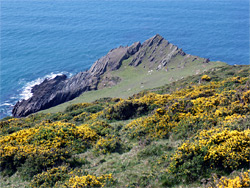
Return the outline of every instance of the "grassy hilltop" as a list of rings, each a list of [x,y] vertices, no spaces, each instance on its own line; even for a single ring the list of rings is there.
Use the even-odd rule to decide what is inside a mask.
[[[8,117],[0,121],[0,187],[121,187],[250,187],[249,169],[250,153],[250,66],[221,66],[201,74],[190,76],[157,88],[144,90],[126,99],[118,98],[110,98],[118,94],[107,91],[105,97],[91,102],[81,102],[82,99],[94,100],[94,97],[87,93],[75,100],[82,103],[72,104],[67,103],[58,108],[50,109],[54,113],[37,113],[24,118],[16,118]],[[118,92],[120,86],[115,86],[114,92]],[[145,84],[147,78],[141,78]],[[155,74],[156,79],[159,74]]]

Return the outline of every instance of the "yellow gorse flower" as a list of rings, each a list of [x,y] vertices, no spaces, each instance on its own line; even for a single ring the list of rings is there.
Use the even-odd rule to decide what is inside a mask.
[[[81,188],[88,187],[104,187],[107,181],[112,182],[113,182],[113,179],[112,174],[106,174],[108,175],[103,175],[98,177],[93,175],[81,176],[76,176],[69,179],[68,182],[65,183],[66,187],[75,188],[83,187]]]

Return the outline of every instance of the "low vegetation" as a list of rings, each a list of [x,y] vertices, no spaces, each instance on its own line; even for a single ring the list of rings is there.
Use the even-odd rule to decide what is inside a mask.
[[[68,105],[64,112],[34,114],[27,117],[18,119],[10,117],[5,118],[0,121],[0,187],[64,187],[68,188],[91,187],[202,187],[208,188],[227,187],[250,187],[249,167],[250,157],[250,87],[249,66],[236,66],[231,68],[227,67],[197,75],[165,86],[141,92],[126,99],[118,98],[104,98],[93,102]]]

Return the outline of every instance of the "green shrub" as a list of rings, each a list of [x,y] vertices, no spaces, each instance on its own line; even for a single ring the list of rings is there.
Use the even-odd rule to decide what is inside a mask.
[[[92,113],[96,113],[104,109],[105,108],[99,105],[93,105],[95,106],[90,106],[86,108],[85,109],[86,112]]]
[[[113,130],[112,126],[105,121],[100,121],[98,120],[89,125],[91,129],[95,130],[98,135],[102,136],[109,135],[112,131]]]
[[[58,182],[64,181],[70,177],[68,173],[69,173],[69,169],[68,166],[58,166],[60,167],[55,167],[46,171],[42,173],[38,174],[32,178],[32,180],[30,184],[30,186],[34,188],[39,188],[37,187],[43,188],[54,187],[54,185]]]
[[[122,149],[121,142],[120,138],[112,136],[113,137],[109,136],[111,137],[103,138],[99,139],[96,144],[94,148],[94,150],[97,154],[98,153],[108,154],[106,153],[120,152],[118,153],[122,152]]]
[[[65,110],[66,113],[69,112],[75,111],[76,110],[85,108],[91,105],[91,103],[77,103],[79,104],[74,104],[67,106],[67,108]]]
[[[135,102],[128,100],[124,100],[126,101],[121,101],[116,104],[105,110],[104,111],[104,117],[111,120],[125,120],[145,114],[149,111],[148,106],[144,103],[139,102]]]

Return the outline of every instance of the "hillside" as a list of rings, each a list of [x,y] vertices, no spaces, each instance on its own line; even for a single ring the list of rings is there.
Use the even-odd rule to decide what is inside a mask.
[[[96,92],[94,96],[101,97],[109,96],[118,97],[127,97],[145,89],[164,85],[164,84],[172,82],[187,76],[198,74],[214,67],[223,66],[227,64],[220,62],[212,62],[208,59],[187,54],[177,47],[169,42],[159,35],[156,35],[142,43],[136,42],[130,46],[121,46],[115,49],[110,50],[107,54],[96,61],[88,71],[79,73],[69,78],[64,75],[58,76],[53,79],[47,79],[39,85],[36,85],[32,90],[33,96],[26,100],[19,101],[14,107],[12,112],[14,117],[23,117],[28,115],[57,105],[71,100],[86,92],[100,90],[100,92]]]
[[[203,73],[187,77],[153,89],[147,89],[125,99],[119,98],[108,98],[108,94],[104,98],[96,100],[88,96],[93,102],[83,102],[64,106],[65,110],[61,109],[53,109],[54,113],[37,113],[24,118],[17,118],[9,117],[0,121],[0,168],[1,174],[0,187],[123,187],[246,187],[250,186],[249,170],[250,142],[250,66],[223,66],[211,69]],[[74,101],[84,100],[88,92]],[[153,77],[157,80],[158,73]],[[123,75],[117,71],[117,75]],[[144,76],[142,80],[146,81]]]

